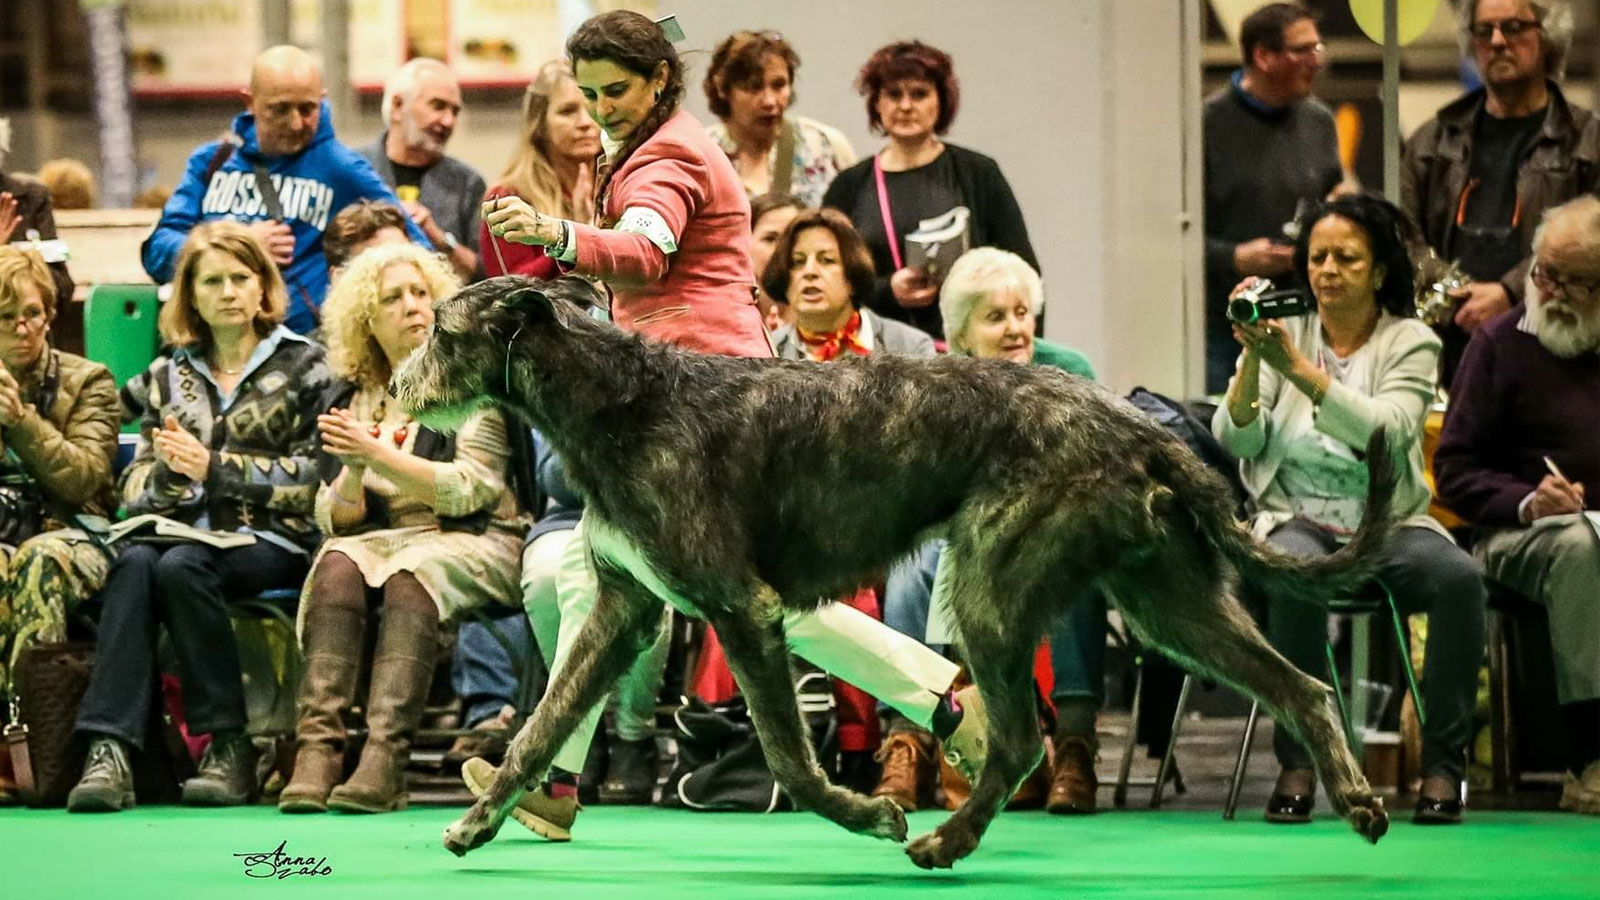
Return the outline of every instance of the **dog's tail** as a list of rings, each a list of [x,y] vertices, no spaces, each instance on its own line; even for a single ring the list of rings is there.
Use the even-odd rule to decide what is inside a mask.
[[[1381,552],[1394,529],[1391,515],[1398,474],[1387,437],[1381,428],[1371,435],[1365,454],[1369,477],[1365,508],[1360,525],[1350,541],[1331,555],[1311,558],[1288,555],[1255,538],[1230,516],[1196,515],[1196,524],[1214,548],[1235,568],[1243,582],[1271,598],[1293,599],[1325,606],[1331,601],[1352,596],[1375,575]]]

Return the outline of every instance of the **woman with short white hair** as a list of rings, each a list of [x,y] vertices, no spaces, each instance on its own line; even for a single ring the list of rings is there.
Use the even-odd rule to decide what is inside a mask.
[[[1020,256],[998,248],[982,247],[968,251],[954,263],[940,289],[939,310],[951,354],[1055,367],[1092,381],[1095,376],[1088,360],[1075,350],[1034,337],[1035,325],[1044,302],[1041,276]],[[1095,718],[1104,696],[1101,675],[1106,624],[1104,600],[1096,593],[1055,626],[1050,642],[1055,681],[1051,696],[1057,712],[1052,779],[1046,806],[1053,813],[1078,814],[1095,812]],[[885,773],[876,793],[891,796],[906,809],[927,805],[934,770],[931,737],[885,711],[888,732],[880,756]],[[908,635],[926,641],[942,540],[929,542],[891,572],[885,590],[883,613],[885,623]]]

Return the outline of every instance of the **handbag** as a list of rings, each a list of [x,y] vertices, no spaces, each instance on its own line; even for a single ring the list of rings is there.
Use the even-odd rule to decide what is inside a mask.
[[[82,771],[87,748],[72,739],[77,712],[88,685],[95,657],[92,643],[59,643],[29,647],[19,657],[14,674],[14,698],[10,723],[5,728],[5,739],[10,749],[19,792],[27,805],[38,807],[61,806]]]

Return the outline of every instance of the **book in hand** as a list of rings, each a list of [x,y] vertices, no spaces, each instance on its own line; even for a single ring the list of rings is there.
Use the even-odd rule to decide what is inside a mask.
[[[231,549],[256,544],[255,535],[200,529],[157,514],[145,514],[107,525],[103,538],[109,544],[114,544],[125,538],[146,538],[169,539],[175,542],[194,542],[206,544],[219,549]]]
[[[941,215],[920,221],[917,230],[905,237],[906,262],[907,268],[921,268],[933,282],[941,282],[956,260],[970,248],[969,210],[963,206],[958,206]]]

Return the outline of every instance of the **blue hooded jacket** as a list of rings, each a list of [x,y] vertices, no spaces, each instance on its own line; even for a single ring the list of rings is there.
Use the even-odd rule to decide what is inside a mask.
[[[205,182],[201,183],[222,141],[211,141],[197,148],[188,159],[184,178],[164,208],[160,221],[140,249],[145,271],[158,283],[171,282],[179,253],[191,229],[200,222],[223,219],[250,223],[271,218],[256,186],[253,164],[263,163],[279,197],[285,219],[296,238],[292,261],[281,269],[291,298],[285,326],[301,334],[314,329],[330,278],[322,248],[322,236],[333,216],[347,205],[365,198],[400,206],[400,201],[365,159],[336,139],[327,102],[322,102],[319,126],[307,147],[293,155],[267,156],[260,152],[253,113],[236,115],[229,138],[237,147]],[[408,236],[424,247],[433,246],[408,217]]]

